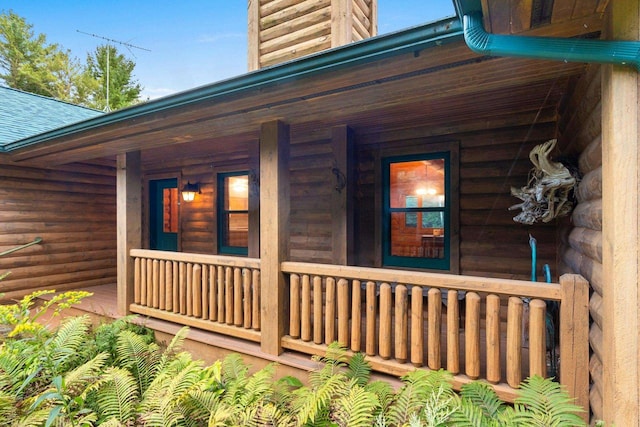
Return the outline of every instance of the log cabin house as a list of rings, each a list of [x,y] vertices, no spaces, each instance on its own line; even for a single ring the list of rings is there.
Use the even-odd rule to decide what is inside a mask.
[[[454,0],[456,16],[376,37],[376,4],[370,0],[337,1],[249,0],[249,73],[244,75],[7,143],[2,147],[0,176],[14,185],[1,188],[2,246],[12,246],[42,235],[43,243],[11,255],[0,266],[19,273],[0,284],[10,298],[43,286],[67,289],[114,282],[119,314],[133,313],[206,332],[203,340],[218,351],[235,350],[254,358],[292,365],[296,354],[319,354],[335,339],[354,351],[366,351],[375,370],[397,376],[417,367],[452,370],[457,386],[476,377],[490,381],[503,398],[512,399],[523,376],[547,373],[545,301],[558,301],[559,379],[588,411],[584,417],[617,425],[637,425],[640,419],[638,220],[640,7],[636,0],[539,0],[507,3],[491,0]],[[529,226],[513,222],[511,188],[525,185],[531,165],[527,155],[534,146],[553,138],[559,139],[554,156],[574,159],[581,175],[571,216]],[[551,265],[552,283],[532,283],[529,233],[538,240],[538,262]],[[26,212],[44,203],[50,215]],[[180,190],[191,190],[186,202]]]

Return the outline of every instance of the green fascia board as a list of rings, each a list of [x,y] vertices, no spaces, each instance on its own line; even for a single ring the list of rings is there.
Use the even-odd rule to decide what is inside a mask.
[[[386,35],[378,36],[297,59],[218,82],[113,112],[94,118],[7,144],[4,148],[8,152],[78,133],[155,113],[204,101],[210,101],[226,96],[259,89],[263,87],[323,73],[332,72],[352,66],[363,64],[409,52],[417,52],[435,46],[451,42],[463,40],[462,25],[458,17],[450,17],[437,21],[421,25]]]

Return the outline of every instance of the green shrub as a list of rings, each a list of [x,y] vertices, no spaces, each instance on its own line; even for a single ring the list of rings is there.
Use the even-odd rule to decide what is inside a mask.
[[[503,403],[490,386],[481,382],[473,382],[464,386],[458,395],[451,386],[452,375],[445,371],[417,370],[401,378],[402,386],[395,392],[387,382],[371,381],[371,368],[362,353],[347,357],[347,351],[336,344],[330,346],[325,357],[314,357],[320,367],[309,374],[307,385],[292,376],[274,380],[276,366],[272,364],[251,375],[248,367],[236,353],[208,366],[181,349],[189,329],[182,328],[165,349],[152,339],[150,331],[133,324],[130,317],[92,328],[88,317],[81,316],[67,319],[56,331],[22,329],[0,344],[0,415],[7,425],[63,426],[246,426],[311,426],[390,427],[411,426],[585,426],[578,414],[581,409],[575,405],[562,387],[551,380],[533,377],[524,382],[514,406]],[[5,319],[16,319],[14,324],[28,324],[40,314],[28,312],[34,298],[26,298],[17,308],[5,310]]]

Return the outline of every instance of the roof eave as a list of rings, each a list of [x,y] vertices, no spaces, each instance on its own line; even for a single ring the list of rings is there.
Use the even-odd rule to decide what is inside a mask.
[[[200,102],[213,100],[219,97],[257,89],[264,86],[321,73],[361,64],[412,51],[418,52],[426,48],[463,39],[463,32],[459,17],[450,17],[435,22],[417,26],[391,34],[376,37],[304,57],[225,80],[120,110],[10,143],[0,148],[0,153],[14,152],[31,146],[82,133],[87,131],[175,108],[182,107]]]

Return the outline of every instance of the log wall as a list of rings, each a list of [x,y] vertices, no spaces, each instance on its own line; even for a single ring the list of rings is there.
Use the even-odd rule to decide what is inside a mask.
[[[562,231],[562,271],[579,273],[588,280],[592,288],[590,303],[591,324],[589,335],[592,350],[589,362],[589,368],[591,376],[590,403],[594,420],[603,419],[603,407],[602,400],[603,380],[602,365],[603,359],[602,326],[603,312],[602,303],[603,287],[602,242],[602,181],[601,72],[600,67],[592,65],[588,73],[577,83],[572,96],[565,106],[560,126],[562,136],[560,141],[565,152],[570,155],[578,156],[580,172],[582,176],[577,193],[577,203],[572,216],[572,224],[565,227]]]
[[[502,278],[529,279],[531,266],[528,238],[530,232],[537,240],[539,268],[547,262],[556,278],[557,236],[556,223],[527,226],[512,222],[518,211],[507,211],[508,207],[519,201],[510,195],[510,186],[525,186],[531,165],[527,155],[533,146],[554,137],[556,128],[554,115],[541,114],[522,121],[508,121],[487,130],[485,123],[471,122],[464,126],[467,132],[434,136],[432,128],[409,126],[393,132],[381,133],[356,131],[353,140],[356,152],[354,164],[349,172],[355,172],[353,178],[354,195],[348,202],[347,212],[353,211],[354,224],[353,265],[380,266],[380,226],[376,219],[379,214],[375,170],[382,152],[393,155],[411,150],[428,151],[430,144],[454,143],[459,146],[460,162],[460,231],[459,236],[460,274]],[[332,264],[338,250],[333,243],[336,238],[334,227],[336,213],[335,197],[340,178],[335,170],[340,153],[333,153],[331,128],[316,127],[311,132],[307,126],[291,126],[290,170],[291,200],[290,225],[290,260]],[[230,144],[223,152],[189,151],[189,158],[185,160],[159,150],[143,154],[145,177],[149,179],[159,174],[175,176],[183,181],[200,182],[202,191],[192,203],[181,203],[180,251],[216,255],[215,173],[254,169],[257,141],[249,139],[244,144]],[[250,238],[256,235],[257,225],[250,226]]]
[[[253,70],[294,59],[306,55],[367,38],[377,34],[377,23],[376,0],[250,0],[248,10],[249,69]]]
[[[110,160],[71,164],[52,169],[32,168],[14,164],[0,157],[0,248],[0,252],[31,242],[37,237],[42,237],[43,243],[0,257],[0,273],[11,271],[10,275],[0,282],[0,292],[5,300],[18,298],[35,290],[42,289],[62,290],[116,282],[116,238],[115,161]]]
[[[210,149],[208,141],[190,146],[189,150],[183,149],[178,152],[170,147],[142,152],[144,184],[146,185],[150,179],[177,178],[179,190],[187,182],[200,184],[200,194],[197,194],[194,201],[186,203],[180,199],[179,213],[180,223],[178,239],[178,251],[202,254],[217,254],[216,201],[217,173],[224,173],[256,169],[257,143],[255,139],[249,138],[241,143],[227,144],[221,143],[214,151]],[[143,218],[143,246],[148,249],[148,205],[145,205]],[[145,200],[148,200],[148,189],[144,188]]]
[[[375,234],[380,227],[375,218],[380,215],[376,198],[377,187],[375,169],[382,155],[394,155],[394,148],[401,154],[410,146],[428,152],[430,144],[454,143],[459,145],[460,154],[459,201],[460,206],[459,243],[459,273],[467,275],[529,280],[531,272],[531,256],[528,241],[530,233],[538,240],[538,268],[547,262],[557,278],[556,249],[557,238],[554,223],[527,226],[515,223],[512,219],[519,211],[508,211],[509,207],[520,201],[510,195],[510,186],[526,186],[528,173],[532,166],[528,158],[529,151],[536,145],[554,137],[556,128],[551,116],[548,120],[541,114],[537,120],[531,116],[531,124],[517,124],[514,120],[491,129],[482,128],[469,132],[433,136],[433,129],[416,127],[378,135],[362,134],[357,139],[360,143],[357,151],[356,226],[355,224],[357,264],[365,266],[379,266],[379,235]],[[470,129],[482,126],[478,123],[470,123],[463,127]]]

